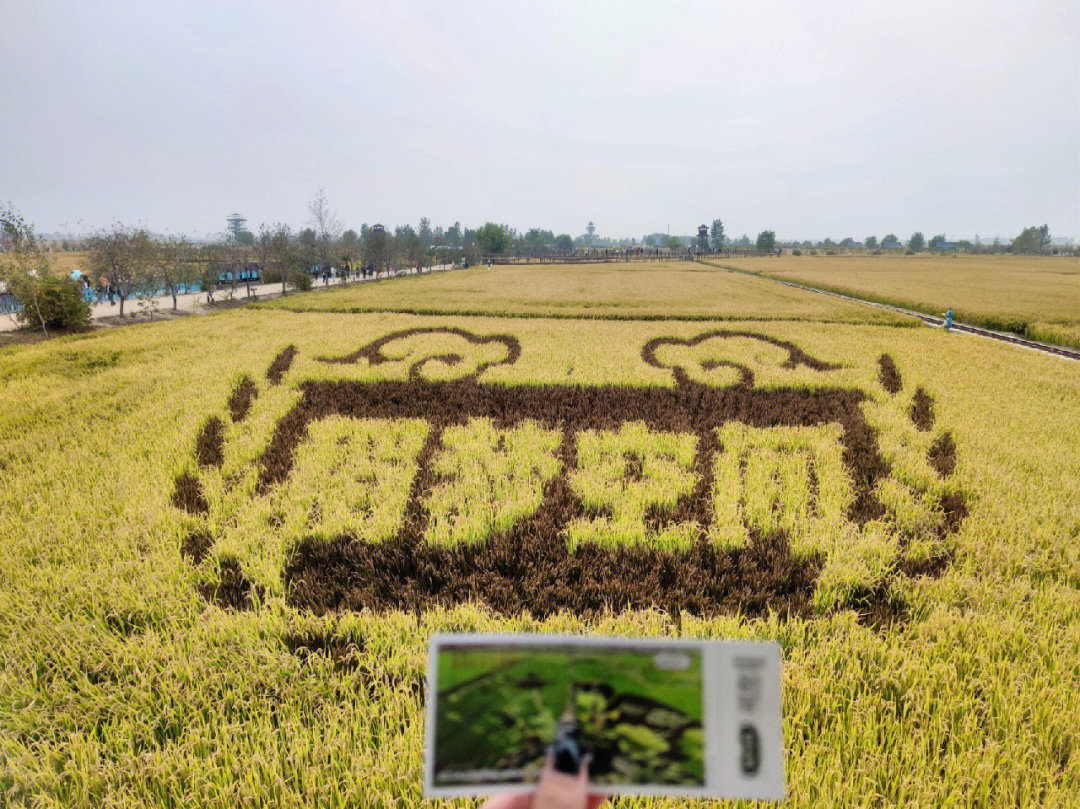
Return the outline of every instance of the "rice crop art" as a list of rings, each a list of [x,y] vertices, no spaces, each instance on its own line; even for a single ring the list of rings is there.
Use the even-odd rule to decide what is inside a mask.
[[[319,614],[349,610],[412,610],[474,602],[506,615],[546,616],[565,610],[584,617],[621,609],[652,608],[707,617],[725,613],[811,615],[855,608],[863,621],[879,626],[904,616],[901,579],[939,575],[950,558],[952,539],[968,512],[954,474],[956,445],[949,431],[936,424],[932,391],[908,386],[892,357],[881,355],[873,386],[840,385],[840,364],[765,333],[709,329],[689,337],[654,336],[639,348],[642,365],[668,373],[668,386],[506,384],[483,381],[486,370],[517,363],[523,348],[514,334],[479,334],[457,327],[428,327],[390,332],[340,357],[311,357],[297,373],[293,345],[267,358],[267,369],[238,377],[220,413],[208,414],[186,466],[177,472],[172,499],[184,536],[182,551],[198,569],[202,595],[223,607],[249,610],[281,597],[293,609]],[[409,362],[407,379],[377,379],[380,364]]]

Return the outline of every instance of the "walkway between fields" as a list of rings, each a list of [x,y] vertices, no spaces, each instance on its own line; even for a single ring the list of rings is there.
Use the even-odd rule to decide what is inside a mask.
[[[806,291],[826,295],[891,311],[917,318],[932,327],[942,327],[946,324],[944,318],[897,306],[828,289],[786,280],[765,274],[720,264],[715,264],[699,259],[699,263],[737,274],[751,276]],[[1080,351],[1037,341],[1011,334],[963,323],[953,320],[950,329],[958,333],[983,337],[1013,344],[1022,347],[1072,360],[1080,360]]]
[[[214,291],[214,303],[207,303],[207,293],[203,291],[177,295],[177,312],[185,314],[205,314],[216,311],[227,306],[279,297],[282,290],[281,283],[264,283],[252,285],[250,296],[245,284],[239,281],[235,287],[221,287]],[[150,311],[162,319],[173,316],[173,304],[171,295],[162,295],[151,299],[157,303],[156,308],[143,306],[139,298],[129,298],[124,302],[124,322],[148,321]],[[90,317],[101,325],[118,325],[120,306],[117,298],[115,303],[92,303]],[[360,279],[354,276],[349,279],[346,285],[351,287],[374,282],[380,282],[417,274],[414,269],[400,271],[395,275],[383,274],[377,278]],[[320,277],[314,280],[311,292],[342,286],[341,278],[331,278],[326,285]],[[0,315],[0,332],[11,331],[20,326],[13,314]],[[455,265],[440,265],[424,269],[425,273],[455,269]],[[292,294],[301,294],[296,289],[288,288]]]

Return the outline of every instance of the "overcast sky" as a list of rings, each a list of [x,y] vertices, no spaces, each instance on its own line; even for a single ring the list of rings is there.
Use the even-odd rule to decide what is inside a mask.
[[[436,224],[498,222],[580,234],[591,219],[602,236],[639,236],[652,231],[693,232],[699,223],[721,217],[730,236],[773,228],[781,239],[945,232],[949,238],[1011,236],[1027,225],[1049,223],[1051,235],[1080,237],[1080,4],[1073,0],[869,3],[675,2],[428,4],[217,2],[203,4],[30,2],[5,0],[0,55],[0,193],[42,231],[84,231],[116,220],[196,235],[224,229],[224,217],[235,210],[258,222],[306,223],[308,201],[321,185],[345,225],[414,223],[426,215]]]

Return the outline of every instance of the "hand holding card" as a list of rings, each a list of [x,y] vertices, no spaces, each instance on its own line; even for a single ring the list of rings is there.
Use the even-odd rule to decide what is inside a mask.
[[[606,802],[608,795],[589,793],[588,768],[588,757],[583,761],[583,765],[577,774],[569,774],[558,771],[554,765],[554,756],[549,756],[534,793],[505,793],[494,796],[484,803],[480,809],[594,809]]]
[[[780,654],[775,643],[509,635],[505,636],[453,635],[432,638],[424,790],[431,798],[509,792],[490,806],[544,806],[550,794],[554,806],[586,806],[587,786],[595,793],[781,799],[784,793],[783,756],[780,720]]]

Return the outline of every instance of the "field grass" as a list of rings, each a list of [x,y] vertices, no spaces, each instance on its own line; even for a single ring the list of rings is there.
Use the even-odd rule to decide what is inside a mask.
[[[699,319],[813,319],[826,322],[901,322],[899,317],[841,301],[825,299],[795,290],[773,289],[766,282],[725,273],[691,262],[657,262],[616,264],[477,267],[420,278],[406,278],[274,300],[265,306],[296,311],[395,312],[418,314],[478,314],[528,316],[654,319],[676,318]]]
[[[1080,348],[1080,257],[962,256],[783,256],[779,257],[728,259],[718,263],[752,272],[890,303],[940,316],[951,307],[957,320],[996,329],[1016,332],[1038,340]]]
[[[67,274],[74,270],[78,269],[85,272],[88,261],[88,253],[84,251],[65,251],[57,250],[48,254],[51,265],[55,272]]]
[[[263,308],[129,327],[0,350],[0,803],[38,806],[420,806],[426,640],[436,631],[534,631],[656,636],[777,639],[784,650],[784,720],[790,806],[1080,806],[1080,365],[985,341],[879,323],[749,319],[707,323],[293,312]],[[477,283],[478,272],[285,300],[303,307],[415,292],[397,304],[446,303],[446,285]],[[581,499],[573,542],[543,521],[553,491],[560,511]],[[302,422],[305,430],[281,479],[267,461]],[[414,418],[433,391],[474,408],[460,420],[447,408]],[[547,552],[581,579],[525,577]],[[687,272],[675,294],[658,311],[699,311]],[[716,428],[694,420],[713,389],[728,414]],[[689,523],[699,534],[689,553],[681,534],[656,549],[664,529]],[[537,528],[516,538],[482,538],[509,523]],[[683,494],[692,478],[693,494],[670,507],[664,487]],[[277,384],[265,371],[289,345]],[[751,283],[706,271],[703,283]],[[413,546],[382,539],[400,525]],[[948,526],[955,497],[968,513]],[[468,565],[491,564],[461,586]],[[820,304],[792,302],[788,318]],[[668,805],[661,801],[625,800],[619,806]],[[500,312],[514,293],[496,290]]]

